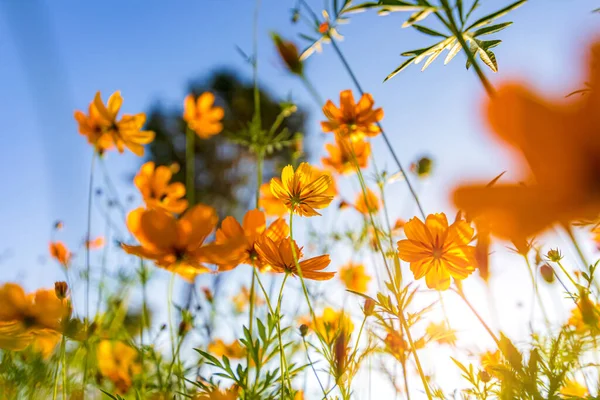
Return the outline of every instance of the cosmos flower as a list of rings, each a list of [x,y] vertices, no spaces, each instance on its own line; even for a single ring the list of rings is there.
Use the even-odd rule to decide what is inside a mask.
[[[440,344],[447,344],[453,346],[457,340],[455,331],[452,329],[444,322],[437,323],[431,322],[426,328],[426,332],[430,339],[439,343]]]
[[[274,196],[272,192],[270,187],[270,183],[263,183],[260,187],[260,195],[259,204],[260,208],[264,209],[267,216],[276,217],[280,217],[285,216],[289,212],[284,202],[278,198]]]
[[[270,265],[273,272],[280,273],[289,273],[293,275],[299,276],[299,272],[297,269],[292,248],[292,243],[288,237],[277,241],[272,240],[269,236],[263,235],[258,240],[255,247],[257,253],[261,257]],[[329,265],[330,261],[329,255],[323,255],[304,260],[302,260],[303,255],[302,248],[298,247],[294,240],[293,244],[295,252],[301,271],[303,278],[314,280],[329,280],[336,274],[333,272],[327,272],[321,271]]]
[[[368,284],[371,280],[371,277],[366,273],[364,265],[360,264],[355,264],[351,262],[343,266],[342,266],[339,272],[339,278],[344,284],[347,289],[351,290],[356,292],[363,293],[367,292]]]
[[[429,288],[439,290],[446,290],[450,286],[451,278],[463,280],[475,270],[476,262],[474,258],[474,247],[469,245],[473,237],[474,230],[465,220],[458,220],[449,226],[445,213],[429,215],[424,223],[416,217],[407,222],[404,228],[407,239],[398,242],[398,252],[400,259],[410,263],[410,268],[417,280],[425,277],[426,283]]]
[[[560,390],[560,394],[569,398],[583,398],[588,395],[588,391],[586,387],[575,380],[567,378],[564,384]]]
[[[207,346],[207,349],[210,354],[219,358],[223,356],[227,356],[228,358],[239,359],[243,358],[246,354],[245,348],[241,346],[240,341],[236,340],[227,345],[222,339],[216,339]]]
[[[123,100],[119,91],[111,95],[106,106],[102,101],[100,92],[97,92],[93,101],[89,108],[89,114],[86,115],[80,111],[75,111],[75,118],[78,122],[79,126],[79,132],[88,138],[88,142],[93,145],[96,151],[100,154],[115,146],[121,154],[126,147],[135,154],[142,157],[144,153],[144,145],[153,141],[155,136],[154,132],[141,130],[146,120],[145,113],[140,113],[133,115],[123,115],[119,121],[118,116]]]
[[[255,247],[258,240],[263,234],[276,242],[289,236],[289,228],[284,219],[278,219],[271,223],[267,229],[265,213],[256,209],[250,210],[245,214],[242,225],[233,217],[228,217],[223,220],[220,228],[216,233],[216,243],[225,245],[230,244],[230,245],[243,248],[238,259],[227,265],[219,265],[219,271],[225,271],[230,270],[241,264],[254,265],[262,271],[266,271],[270,269],[268,262],[261,257],[256,251]]]
[[[148,162],[143,164],[134,179],[134,183],[140,192],[148,208],[161,208],[167,211],[178,214],[183,212],[188,206],[188,202],[184,197],[186,193],[186,188],[182,183],[178,182],[171,183],[172,175],[172,169],[166,166],[160,166],[156,167],[154,162]]]
[[[362,214],[367,216],[371,213],[375,214],[379,211],[381,203],[378,196],[370,189],[366,187],[366,195],[361,191],[357,194],[355,202],[355,206],[356,210]]]
[[[600,153],[600,91],[600,67],[600,42],[592,48],[591,64],[588,81],[592,90],[573,101],[556,101],[545,99],[521,85],[511,83],[501,86],[494,97],[486,105],[487,120],[494,135],[517,155],[528,172],[525,177],[526,184],[470,185],[459,187],[454,194],[456,206],[473,216],[483,215],[489,223],[490,232],[502,238],[522,240],[542,231],[555,223],[566,223],[578,219],[595,219],[600,213],[600,183],[599,177]]]
[[[50,242],[49,247],[50,256],[60,263],[64,268],[68,268],[71,258],[71,253],[63,243],[59,241],[54,242]]]
[[[121,394],[126,393],[131,386],[133,377],[141,372],[142,367],[137,360],[138,356],[138,352],[133,348],[120,341],[101,340],[97,347],[97,364],[99,373],[110,380]]]
[[[357,163],[360,168],[366,168],[368,165],[368,160],[371,154],[371,147],[369,142],[362,140],[351,141],[340,137],[337,134],[335,143],[326,143],[325,148],[330,155],[327,157],[322,157],[321,161],[324,166],[332,169],[341,174],[349,174],[357,172],[353,159],[352,149],[354,151],[354,155]]]
[[[381,131],[380,127],[376,124],[383,118],[383,108],[373,109],[374,103],[373,97],[369,94],[364,93],[356,104],[351,90],[345,90],[340,93],[340,108],[336,107],[331,100],[328,100],[323,108],[327,121],[320,122],[323,132],[334,132],[343,138],[348,138],[354,141],[361,140],[367,137],[373,137],[378,135]]]
[[[184,103],[184,111],[183,118],[188,124],[189,128],[193,130],[201,139],[207,139],[218,134],[223,130],[223,126],[221,122],[224,116],[224,112],[223,108],[214,106],[215,96],[209,92],[203,92],[197,99],[191,94],[186,97]]]
[[[323,311],[321,315],[317,317],[315,321],[308,324],[314,331],[318,333],[327,344],[332,345],[339,336],[349,337],[352,333],[354,329],[354,325],[350,317],[343,311],[337,311],[330,307],[326,307]]]
[[[330,175],[315,173],[310,164],[303,162],[296,170],[290,165],[283,168],[281,179],[277,178],[272,179],[270,185],[272,193],[275,197],[283,202],[288,209],[301,216],[312,216],[321,215],[315,210],[326,208],[331,202],[334,196],[326,194],[332,184],[332,179]]]

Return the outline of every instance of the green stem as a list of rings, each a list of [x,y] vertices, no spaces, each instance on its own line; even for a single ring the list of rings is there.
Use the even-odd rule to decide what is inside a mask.
[[[193,206],[195,202],[195,138],[196,134],[188,125],[186,132],[186,190],[189,207]]]
[[[176,355],[175,344],[175,338],[173,328],[172,312],[173,302],[173,293],[175,278],[175,274],[172,272],[168,288],[168,300],[167,298],[168,304],[167,303],[168,311],[168,319],[169,333],[171,346],[172,363],[174,360]],[[170,371],[167,378],[167,382],[170,386],[170,380],[171,376]]]
[[[415,189],[410,181],[409,177],[404,168],[392,146],[386,133],[385,132],[381,123],[377,121],[377,125],[380,130],[385,143],[393,158],[399,170],[405,178],[406,184],[416,204],[423,219],[425,219],[426,215],[420,201]],[[355,85],[361,95],[365,94],[362,87],[350,66],[333,37],[330,37],[331,43],[336,53],[340,59]]]
[[[567,277],[570,281],[575,287],[576,288],[578,287],[577,283],[575,281],[565,268],[560,261],[557,261],[558,266],[560,267],[563,272]]]
[[[319,377],[312,361],[309,354],[309,351],[307,343],[305,337],[302,337],[303,342],[305,349],[306,355],[310,366],[317,380],[321,390],[324,395],[325,399],[327,395],[327,392],[324,387]]]
[[[67,372],[68,368],[66,360],[66,338],[64,334],[62,336],[61,349],[62,367],[63,389],[62,387],[63,395],[63,400],[67,400]]]
[[[278,297],[276,314],[280,356],[281,390],[281,399],[285,398],[285,379],[289,380],[287,365],[287,361],[285,355],[285,351],[282,340],[281,329],[281,305],[283,294],[283,290],[289,274],[286,273],[282,282],[279,293]]]
[[[89,245],[85,245],[86,279],[86,292],[85,311],[86,319],[85,340],[86,354],[84,358],[83,394],[83,399],[85,399],[85,392],[87,381],[87,375],[89,355],[89,339],[90,317],[90,311],[89,307],[90,303],[90,282],[91,274],[90,251]],[[86,241],[89,241],[91,237],[92,213],[93,191],[95,163],[97,155],[95,151],[92,156],[90,171],[90,175],[88,193],[88,199],[87,226]]]
[[[462,299],[482,325],[489,334],[499,348],[500,348],[500,342],[498,338],[482,317],[480,315],[468,300],[465,295],[462,289],[453,289]]]
[[[148,324],[147,305],[147,292],[146,288],[147,280],[147,271],[145,267],[143,259],[140,258],[140,278],[142,286],[142,311],[141,320],[140,335],[141,357],[141,392],[142,398],[144,398],[146,389],[145,372],[144,357],[145,359],[144,342],[144,330]]]
[[[304,73],[300,77],[307,90],[310,94],[315,102],[317,103],[319,107],[323,107],[325,103],[316,89],[308,79]]]

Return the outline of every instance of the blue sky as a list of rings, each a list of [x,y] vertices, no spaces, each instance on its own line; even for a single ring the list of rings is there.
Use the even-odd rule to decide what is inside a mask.
[[[251,71],[236,51],[235,45],[251,53],[254,2],[249,0],[208,0],[167,2],[113,1],[0,1],[0,125],[1,129],[0,164],[3,191],[0,200],[0,281],[17,280],[31,289],[50,285],[62,275],[57,265],[45,259],[53,221],[63,220],[66,228],[58,236],[74,249],[84,236],[87,210],[86,199],[92,150],[78,133],[72,111],[85,108],[99,89],[106,99],[111,92],[120,89],[124,98],[124,113],[147,111],[157,100],[170,107],[182,104],[188,81],[223,66],[236,69],[248,78]],[[400,158],[407,164],[422,155],[430,155],[436,162],[435,176],[417,186],[427,212],[454,212],[448,201],[450,189],[458,182],[468,179],[488,180],[507,169],[509,178],[519,176],[511,167],[509,155],[490,138],[480,118],[481,102],[486,96],[472,71],[465,71],[462,54],[446,67],[439,59],[422,74],[419,66],[412,66],[385,84],[382,79],[402,62],[400,52],[428,45],[430,38],[400,27],[406,15],[392,14],[382,18],[371,12],[353,16],[350,23],[339,28],[345,39],[340,45],[363,85],[385,111],[384,125]],[[532,0],[508,17],[516,23],[498,35],[504,41],[496,51],[500,72],[490,77],[494,83],[513,78],[526,81],[543,92],[560,97],[580,87],[584,71],[582,62],[587,43],[600,36],[600,15],[590,13],[600,5],[588,0]],[[259,71],[261,83],[281,98],[289,96],[310,110],[311,147],[319,157],[325,137],[319,133],[320,114],[301,85],[283,71],[269,38],[269,31],[277,31],[288,39],[307,29],[290,24],[291,0],[263,0],[259,24]],[[354,87],[328,44],[323,53],[312,56],[307,63],[307,73],[324,98],[332,98],[337,104],[339,91]],[[123,198],[135,192],[127,180],[143,161],[130,154],[110,154],[105,160]],[[416,212],[401,181],[388,190],[393,217],[411,218]],[[380,138],[373,144],[379,166],[396,172]],[[502,7],[507,1],[485,0],[481,12]],[[93,236],[103,233],[102,219],[95,214]],[[515,275],[499,274],[506,284],[515,281]],[[318,9],[320,0],[309,2]]]

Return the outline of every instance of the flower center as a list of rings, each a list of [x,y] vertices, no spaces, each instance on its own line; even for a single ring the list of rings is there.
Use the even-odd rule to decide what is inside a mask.
[[[433,249],[432,254],[434,259],[441,259],[444,253],[443,248],[438,246],[434,246]]]

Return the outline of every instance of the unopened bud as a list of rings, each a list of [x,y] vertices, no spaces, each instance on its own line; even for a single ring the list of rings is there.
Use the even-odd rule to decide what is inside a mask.
[[[550,261],[557,262],[561,261],[563,257],[559,250],[560,249],[552,249],[548,251],[547,256]]]
[[[544,280],[548,283],[553,283],[555,280],[555,276],[553,268],[548,265],[549,264],[545,264],[540,267],[540,274]]]
[[[483,370],[482,370],[480,371],[479,372],[479,377],[482,382],[486,383],[490,381],[491,380],[491,376],[490,375],[487,371]]]
[[[373,314],[375,306],[375,302],[373,299],[369,298],[365,300],[364,307],[364,313],[366,316],[370,316]]]
[[[303,64],[300,58],[298,50],[295,44],[289,41],[284,40],[277,34],[274,33],[271,35],[274,42],[278,52],[280,56],[288,70],[294,74],[301,76],[303,75]]]
[[[432,171],[433,167],[433,162],[431,158],[427,157],[422,157],[415,162],[411,164],[411,171],[419,177],[424,178],[430,175]]]
[[[59,282],[55,282],[55,293],[58,299],[63,300],[67,297],[68,291],[68,285],[66,282],[62,281],[57,281]]]
[[[305,337],[307,335],[309,327],[305,324],[301,324],[303,325],[300,325],[299,330],[302,337]]]

